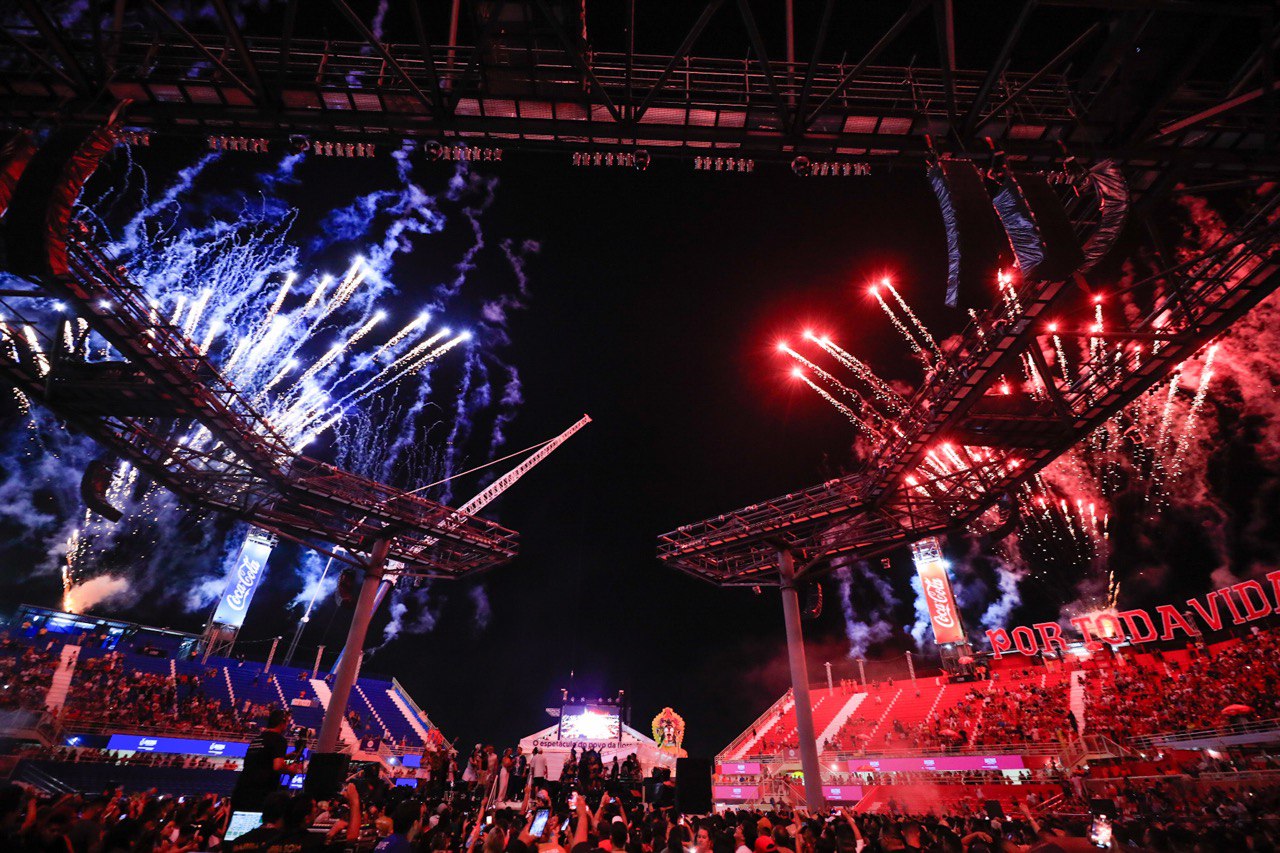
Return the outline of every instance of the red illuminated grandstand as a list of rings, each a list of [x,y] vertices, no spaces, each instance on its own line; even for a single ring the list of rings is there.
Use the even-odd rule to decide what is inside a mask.
[[[1076,650],[1060,660],[1006,659],[967,681],[937,671],[897,672],[864,683],[852,678],[810,688],[825,790],[865,812],[884,808],[891,799],[918,811],[949,808],[967,799],[1012,798],[1040,801],[1082,793],[1099,779],[1207,771],[1231,747],[1280,744],[1280,639],[1273,630],[1208,643],[1150,651],[1127,647],[1116,652]],[[800,760],[793,695],[789,690],[717,756],[718,798],[721,802],[799,802],[804,794],[797,782]]]

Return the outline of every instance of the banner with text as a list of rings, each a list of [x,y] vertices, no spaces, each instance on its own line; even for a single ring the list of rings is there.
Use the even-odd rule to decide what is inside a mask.
[[[1068,620],[1074,632],[1063,635],[1064,627],[1057,622],[1036,623],[1031,626],[992,629],[985,631],[993,658],[998,659],[1011,652],[1029,656],[1037,654],[1066,654],[1073,643],[1082,643],[1086,650],[1097,651],[1106,645],[1141,644],[1178,639],[1200,641],[1206,634],[1268,618],[1280,613],[1280,571],[1271,571],[1263,580],[1251,579],[1228,585],[1178,603],[1122,611],[1110,610],[1073,617]]]
[[[267,561],[274,547],[274,542],[264,534],[254,532],[246,537],[230,574],[222,597],[214,613],[213,622],[238,629],[242,626],[250,602],[264,574]]]
[[[966,639],[962,629],[957,606],[944,563],[941,559],[923,559],[917,553],[915,563],[921,583],[921,593],[926,601],[934,632],[935,641],[937,645],[963,643]]]

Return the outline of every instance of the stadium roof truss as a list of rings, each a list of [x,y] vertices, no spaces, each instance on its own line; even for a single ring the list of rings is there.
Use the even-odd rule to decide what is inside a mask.
[[[298,0],[288,0],[280,27],[266,34],[244,32],[224,0],[213,0],[220,27],[197,33],[170,14],[159,0],[118,0],[115,19],[146,25],[69,32],[58,27],[35,0],[20,0],[26,21],[6,27],[0,46],[0,102],[10,120],[102,123],[122,101],[129,126],[187,135],[320,136],[327,140],[397,143],[405,137],[498,145],[511,149],[649,149],[654,154],[790,161],[795,155],[893,162],[930,158],[935,147],[952,154],[985,153],[987,136],[1014,158],[1050,164],[1069,150],[1080,157],[1124,161],[1138,191],[1159,180],[1244,180],[1280,175],[1274,64],[1277,35],[1276,11],[1270,3],[1208,3],[1191,0],[1044,0],[982,8],[985,41],[957,42],[955,15],[952,0],[859,4],[869,21],[896,18],[884,29],[835,32],[838,3],[826,0],[807,59],[787,62],[770,55],[750,2],[720,0],[685,4],[679,47],[667,54],[636,47],[635,0],[616,11],[630,21],[621,51],[592,44],[579,5],[562,0],[468,0],[474,45],[434,44],[420,2],[392,0],[388,9],[411,23],[398,41],[383,42],[347,0],[322,0],[351,33],[349,41],[301,37]],[[727,32],[744,35],[743,53],[730,58],[696,55],[698,45]],[[924,58],[907,66],[885,63],[924,33]],[[1066,34],[1060,46],[1042,47],[1045,21]],[[975,69],[958,66],[958,54],[980,63]]]

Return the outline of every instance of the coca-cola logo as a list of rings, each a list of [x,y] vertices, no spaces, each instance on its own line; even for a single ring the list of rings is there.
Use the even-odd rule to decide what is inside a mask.
[[[941,577],[923,578],[924,591],[927,598],[931,603],[934,621],[940,626],[949,628],[955,626],[955,619],[945,582]]]
[[[231,609],[238,611],[246,608],[262,565],[261,561],[246,557],[241,561],[237,567],[236,583],[232,591],[227,597],[226,602]]]

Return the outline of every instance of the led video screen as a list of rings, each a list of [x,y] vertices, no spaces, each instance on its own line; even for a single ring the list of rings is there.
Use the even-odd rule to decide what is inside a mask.
[[[622,732],[618,707],[591,704],[563,705],[560,720],[560,739],[603,742],[619,740]]]

